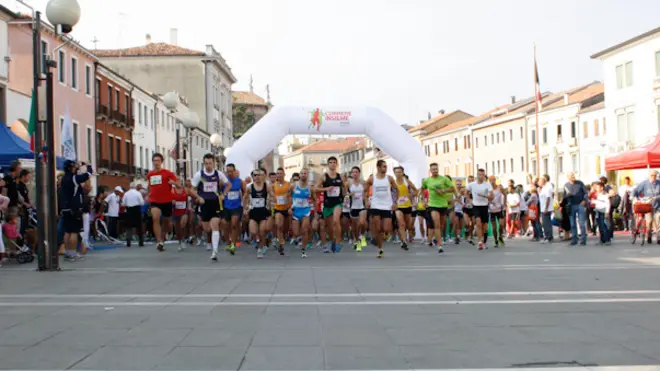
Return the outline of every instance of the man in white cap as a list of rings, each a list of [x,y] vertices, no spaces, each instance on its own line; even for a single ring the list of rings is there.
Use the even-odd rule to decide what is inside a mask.
[[[109,235],[113,238],[117,238],[117,226],[119,217],[119,213],[122,195],[124,192],[122,187],[118,186],[114,188],[114,193],[109,194],[104,201],[107,205],[107,210],[105,216],[106,217]]]
[[[134,227],[137,229],[138,238],[140,247],[144,246],[144,240],[143,242],[144,235],[142,225],[142,214],[141,209],[144,204],[144,199],[141,193],[136,188],[136,183],[131,183],[130,188],[123,196],[122,203],[126,208],[125,224],[127,228],[126,232],[126,246],[130,248],[132,237]]]

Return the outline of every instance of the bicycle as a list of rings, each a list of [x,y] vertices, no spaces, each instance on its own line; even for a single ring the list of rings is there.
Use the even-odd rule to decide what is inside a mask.
[[[631,243],[635,244],[637,237],[641,235],[642,237],[640,244],[643,246],[646,241],[646,237],[648,234],[648,227],[646,222],[645,215],[649,213],[653,213],[653,198],[644,198],[640,199],[634,200],[633,205],[633,210],[635,217],[635,222],[634,229],[631,235]]]

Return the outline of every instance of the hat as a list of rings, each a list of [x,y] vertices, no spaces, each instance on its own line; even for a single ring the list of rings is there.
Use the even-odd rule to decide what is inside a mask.
[[[124,191],[122,187],[120,186],[118,186],[114,188],[114,191],[122,193],[124,193]]]

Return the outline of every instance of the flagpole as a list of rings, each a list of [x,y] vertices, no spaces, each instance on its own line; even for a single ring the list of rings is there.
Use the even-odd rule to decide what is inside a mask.
[[[538,101],[535,108],[536,114],[535,113],[536,127],[536,138],[535,142],[536,146],[535,147],[537,163],[537,174],[539,178],[542,175],[541,172],[540,151],[539,146],[540,135],[539,114],[539,106]],[[535,85],[535,96],[538,97],[540,96],[540,91],[537,91],[541,88],[537,83],[535,77],[534,87]],[[538,67],[536,61],[536,46],[534,43],[534,55],[535,75],[537,75],[537,71]]]

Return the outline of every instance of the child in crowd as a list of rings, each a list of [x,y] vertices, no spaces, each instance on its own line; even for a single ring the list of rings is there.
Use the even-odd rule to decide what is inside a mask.
[[[591,200],[591,204],[594,210],[600,234],[600,244],[611,245],[611,235],[609,231],[609,227],[607,221],[607,217],[610,211],[610,201],[609,194],[604,191],[604,184],[601,182],[594,182],[591,188],[595,190],[596,198]]]

